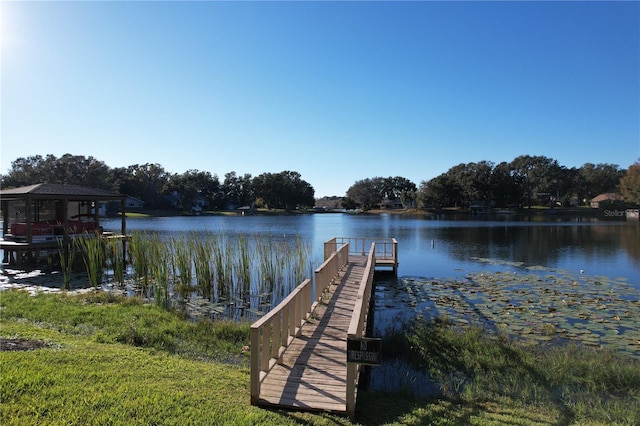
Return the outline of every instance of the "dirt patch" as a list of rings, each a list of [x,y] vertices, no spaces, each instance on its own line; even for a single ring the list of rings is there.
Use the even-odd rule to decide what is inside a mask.
[[[49,346],[47,343],[42,341],[19,338],[0,338],[0,351],[20,351],[33,350]]]

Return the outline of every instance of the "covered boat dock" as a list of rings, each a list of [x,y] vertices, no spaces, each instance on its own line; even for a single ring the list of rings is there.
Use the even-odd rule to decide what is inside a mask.
[[[87,234],[103,235],[99,222],[99,206],[101,202],[120,201],[119,211],[122,217],[121,236],[126,236],[125,196],[111,191],[68,184],[42,184],[0,190],[3,221],[2,227],[3,237],[0,241],[0,247],[3,251],[3,263],[20,263],[38,260],[42,250],[58,249],[61,245],[68,248],[73,238]]]

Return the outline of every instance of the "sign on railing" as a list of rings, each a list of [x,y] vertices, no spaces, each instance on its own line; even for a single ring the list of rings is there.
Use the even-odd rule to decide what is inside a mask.
[[[347,362],[378,366],[381,365],[381,350],[382,338],[353,338],[349,337],[347,340]]]

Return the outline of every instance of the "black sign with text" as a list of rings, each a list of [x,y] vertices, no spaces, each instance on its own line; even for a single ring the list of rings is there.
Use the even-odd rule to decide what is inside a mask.
[[[347,362],[357,363],[369,365],[381,365],[381,347],[382,339],[378,338],[359,338],[351,339],[350,337],[347,341]]]

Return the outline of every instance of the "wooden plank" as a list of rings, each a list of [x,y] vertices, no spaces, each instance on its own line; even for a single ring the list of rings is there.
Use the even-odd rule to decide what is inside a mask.
[[[298,335],[283,354],[280,363],[276,364],[266,376],[260,387],[259,404],[310,410],[316,410],[346,413],[346,377],[347,373],[346,352],[346,344],[347,332],[357,298],[359,285],[364,274],[365,256],[350,256],[350,261],[342,275],[339,283],[330,286],[323,303],[318,306],[315,313],[317,318],[307,321]]]

